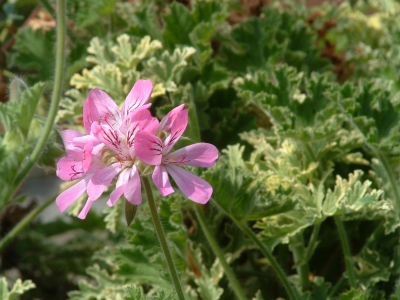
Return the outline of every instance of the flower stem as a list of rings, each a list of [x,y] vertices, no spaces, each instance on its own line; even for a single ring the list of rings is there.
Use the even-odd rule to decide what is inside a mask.
[[[302,299],[297,290],[297,289],[293,288],[288,280],[286,275],[281,267],[272,254],[262,242],[258,238],[256,234],[245,224],[238,222],[234,220],[236,224],[240,227],[243,232],[248,235],[253,242],[258,246],[261,251],[269,261],[272,267],[281,281],[285,288],[288,295],[291,300],[300,300]]]
[[[205,218],[204,214],[200,205],[195,204],[195,212],[203,232],[205,235],[214,253],[217,257],[222,266],[227,277],[236,296],[240,300],[245,300],[246,297],[240,285],[231,268],[225,258],[223,253],[213,236]]]
[[[0,244],[0,253],[2,252],[7,245],[9,243],[27,226],[28,226],[33,219],[47,207],[52,203],[53,203],[58,195],[58,194],[55,196],[51,197],[46,201],[42,203],[31,211],[10,231],[1,239]]]
[[[54,83],[50,107],[46,122],[44,127],[43,132],[38,141],[30,156],[23,167],[14,180],[14,186],[18,187],[27,175],[41,154],[43,149],[52,130],[57,113],[61,96],[61,91],[63,79],[63,72],[65,56],[65,52],[66,10],[66,0],[57,0],[57,19],[56,32],[57,36],[56,47],[56,55]]]
[[[350,248],[348,241],[347,235],[343,224],[339,216],[334,216],[334,218],[338,231],[342,246],[347,272],[348,277],[350,285],[353,289],[357,289],[356,275],[355,274],[351,257]]]
[[[290,249],[293,253],[293,255],[296,267],[297,273],[299,276],[303,292],[306,291],[310,286],[308,261],[306,259],[306,250],[304,244],[304,240],[303,233],[301,232],[290,239]]]
[[[318,237],[321,225],[319,222],[314,224],[314,228],[310,239],[308,244],[306,253],[305,260],[308,262],[311,258],[315,250]]]
[[[399,186],[397,182],[396,177],[385,154],[380,151],[379,149],[373,148],[383,167],[386,173],[388,181],[389,181],[391,187],[391,191],[395,200],[395,204],[394,206],[396,214],[394,215],[398,216],[399,215],[400,205],[400,193]]]
[[[165,235],[157,210],[150,183],[149,178],[143,175],[142,180],[147,196],[148,201],[152,217],[156,231],[162,250],[164,253],[169,271],[171,277],[179,300],[184,300],[185,298],[177,272],[167,241]]]

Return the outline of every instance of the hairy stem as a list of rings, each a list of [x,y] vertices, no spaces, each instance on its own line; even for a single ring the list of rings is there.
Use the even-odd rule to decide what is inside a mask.
[[[305,260],[308,262],[311,258],[316,247],[318,237],[321,225],[321,223],[316,223],[315,222],[313,231],[307,247],[306,255],[305,256]]]
[[[294,260],[296,267],[297,273],[299,276],[303,292],[305,291],[310,287],[309,274],[309,270],[308,261],[306,261],[306,249],[304,245],[304,238],[302,232],[295,236],[290,239],[289,247],[293,254]]]
[[[240,300],[245,300],[246,298],[245,294],[235,276],[231,268],[226,260],[222,251],[214,238],[208,225],[203,212],[201,206],[195,204],[195,209],[196,215],[202,229],[202,230],[206,237],[215,255],[216,255],[224,270],[224,272],[227,277],[236,296]]]
[[[157,210],[156,204],[153,195],[149,179],[145,176],[143,176],[142,181],[146,192],[149,205],[153,221],[160,244],[163,252],[165,256],[170,275],[172,279],[179,300],[184,300],[185,298],[177,272],[167,241],[165,235]]]
[[[26,227],[30,224],[30,222],[34,220],[37,215],[41,213],[44,209],[54,202],[57,196],[53,196],[46,201],[42,203],[30,212],[10,231],[1,239],[0,244],[0,253],[2,252],[7,245],[8,244]]]
[[[357,289],[357,284],[356,277],[352,262],[350,248],[346,232],[343,224],[339,216],[334,216],[335,223],[337,227],[342,246],[345,261],[348,278],[350,286],[354,289]]]
[[[288,295],[291,300],[298,300],[302,299],[298,292],[290,283],[285,273],[272,254],[267,248],[258,238],[256,234],[245,224],[238,222],[234,220],[235,222],[247,236],[249,236],[252,241],[258,246],[261,251],[269,261],[272,267],[281,281]]]
[[[397,183],[396,177],[394,173],[386,156],[378,149],[374,149],[376,154],[379,159],[380,160],[385,171],[390,184],[392,188],[391,190],[396,203],[395,207],[396,215],[399,215],[400,201],[400,195],[399,186]]]
[[[61,91],[63,79],[63,73],[65,54],[66,8],[66,0],[57,0],[57,12],[56,10],[57,20],[56,32],[57,36],[56,47],[56,59],[55,68],[54,85],[49,112],[47,118],[43,131],[31,155],[27,160],[21,171],[19,172],[14,180],[14,186],[18,187],[27,175],[40,156],[46,144],[48,138],[52,130],[57,113],[61,96]]]
[[[278,277],[282,283],[288,295],[290,300],[301,300],[302,298],[299,293],[298,290],[291,285],[284,271],[275,258],[269,250],[261,241],[253,231],[244,223],[237,220],[221,207],[218,202],[214,201],[218,208],[225,212],[246,235],[258,246],[260,250],[268,260]]]

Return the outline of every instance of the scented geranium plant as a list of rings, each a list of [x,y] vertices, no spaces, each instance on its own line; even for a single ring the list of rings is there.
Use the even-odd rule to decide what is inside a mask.
[[[110,194],[107,204],[112,207],[122,195],[133,205],[142,204],[141,179],[154,169],[152,179],[163,197],[175,192],[167,175],[170,174],[184,195],[193,201],[204,204],[210,200],[212,193],[212,187],[206,181],[184,169],[187,166],[212,167],[218,158],[218,151],[215,146],[205,143],[199,143],[174,151],[173,148],[185,131],[188,121],[188,111],[183,104],[169,112],[160,122],[152,116],[146,103],[150,98],[153,88],[151,81],[147,80],[138,80],[126,98],[121,110],[117,105],[105,92],[97,89],[91,90],[83,106],[83,119],[86,135],[74,130],[64,130],[62,135],[67,155],[57,162],[57,176],[63,180],[80,180],[75,184],[63,192],[56,198],[56,203],[60,210],[64,211],[86,191],[88,198],[78,218],[85,219],[94,201],[98,200],[117,176],[115,187]],[[151,189],[146,178],[145,180],[147,196],[158,236],[179,298],[183,299],[183,293],[155,205]],[[165,137],[164,142],[158,136]]]

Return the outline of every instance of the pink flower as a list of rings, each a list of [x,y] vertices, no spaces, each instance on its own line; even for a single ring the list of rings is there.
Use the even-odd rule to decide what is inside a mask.
[[[88,195],[86,203],[78,217],[84,219],[95,200],[99,198],[117,175],[116,188],[111,194],[107,204],[112,206],[123,194],[131,204],[137,205],[142,202],[140,177],[135,161],[134,141],[137,132],[141,131],[156,134],[160,123],[145,109],[151,105],[146,103],[152,94],[152,82],[147,80],[138,80],[128,95],[121,111],[115,102],[103,91],[96,89],[90,91],[88,97],[85,101],[83,117],[84,125],[87,136],[73,130],[66,130],[62,134],[67,155],[59,160],[57,164],[57,175],[64,180],[70,180],[83,179],[60,194],[56,200],[56,204],[62,212],[75,201],[86,191]]]
[[[184,105],[181,105],[170,112],[160,123],[160,129],[170,133],[163,142],[160,138],[151,132],[147,131],[141,131],[136,134],[135,151],[137,157],[144,162],[155,167],[152,178],[163,197],[174,192],[170,182],[168,174],[171,175],[177,185],[184,195],[193,201],[199,203],[204,204],[208,202],[212,194],[213,189],[209,183],[197,176],[180,167],[191,166],[212,167],[218,157],[218,151],[215,146],[207,143],[197,143],[172,152],[172,148],[182,135],[188,123],[188,110],[184,109]]]

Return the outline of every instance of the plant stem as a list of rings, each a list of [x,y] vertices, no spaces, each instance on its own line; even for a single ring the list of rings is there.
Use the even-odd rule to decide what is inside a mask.
[[[321,225],[321,223],[315,223],[313,231],[307,247],[306,255],[305,256],[305,260],[308,262],[311,258],[315,249]]]
[[[328,299],[330,299],[335,296],[337,292],[341,290],[342,287],[344,282],[345,282],[345,278],[342,276],[333,287],[330,292],[328,296]]]
[[[65,52],[66,8],[66,0],[57,0],[57,18],[56,35],[57,33],[56,50],[55,77],[50,107],[46,123],[43,129],[43,132],[38,141],[30,156],[23,167],[14,180],[14,186],[18,187],[27,175],[41,154],[46,144],[48,138],[53,128],[54,122],[58,109],[61,96],[61,91],[63,79],[63,72],[65,56]]]
[[[345,261],[347,272],[348,277],[350,285],[353,289],[357,289],[356,275],[355,274],[351,257],[350,247],[348,241],[347,235],[343,224],[339,216],[334,216],[334,218],[338,231],[342,246]]]
[[[299,276],[303,292],[309,288],[310,284],[309,277],[309,270],[308,261],[304,259],[306,259],[306,250],[304,244],[304,239],[302,232],[290,238],[289,247],[293,254],[294,260],[296,267],[297,273]]]
[[[205,218],[204,214],[200,205],[195,204],[195,212],[203,232],[205,235],[214,253],[217,257],[222,266],[227,277],[236,296],[240,300],[245,300],[247,299],[244,292],[241,287],[231,268],[225,258],[223,253],[213,236]]]
[[[152,217],[156,231],[162,250],[164,253],[169,271],[171,277],[179,300],[184,300],[185,298],[177,272],[167,241],[165,235],[157,210],[150,183],[149,179],[145,176],[143,176],[142,179],[147,196],[148,201]]]
[[[295,300],[300,300],[302,299],[297,290],[297,289],[293,288],[288,280],[286,275],[281,267],[278,263],[275,258],[265,245],[260,241],[256,235],[246,224],[240,223],[234,220],[236,224],[240,227],[243,232],[248,235],[253,242],[258,246],[261,251],[269,261],[272,267],[278,276],[285,288],[288,295],[290,299]]]
[[[31,211],[10,231],[1,239],[0,244],[0,253],[2,252],[7,245],[9,243],[27,226],[28,226],[31,221],[40,213],[47,207],[52,203],[53,203],[58,195],[57,193],[57,195],[50,198],[46,201],[42,203]]]
[[[399,186],[397,183],[396,177],[394,173],[386,156],[378,149],[372,148],[374,149],[377,156],[381,162],[383,167],[386,172],[387,178],[389,181],[392,188],[391,190],[393,194],[396,203],[395,207],[396,215],[397,217],[399,215],[400,203],[400,195]]]

